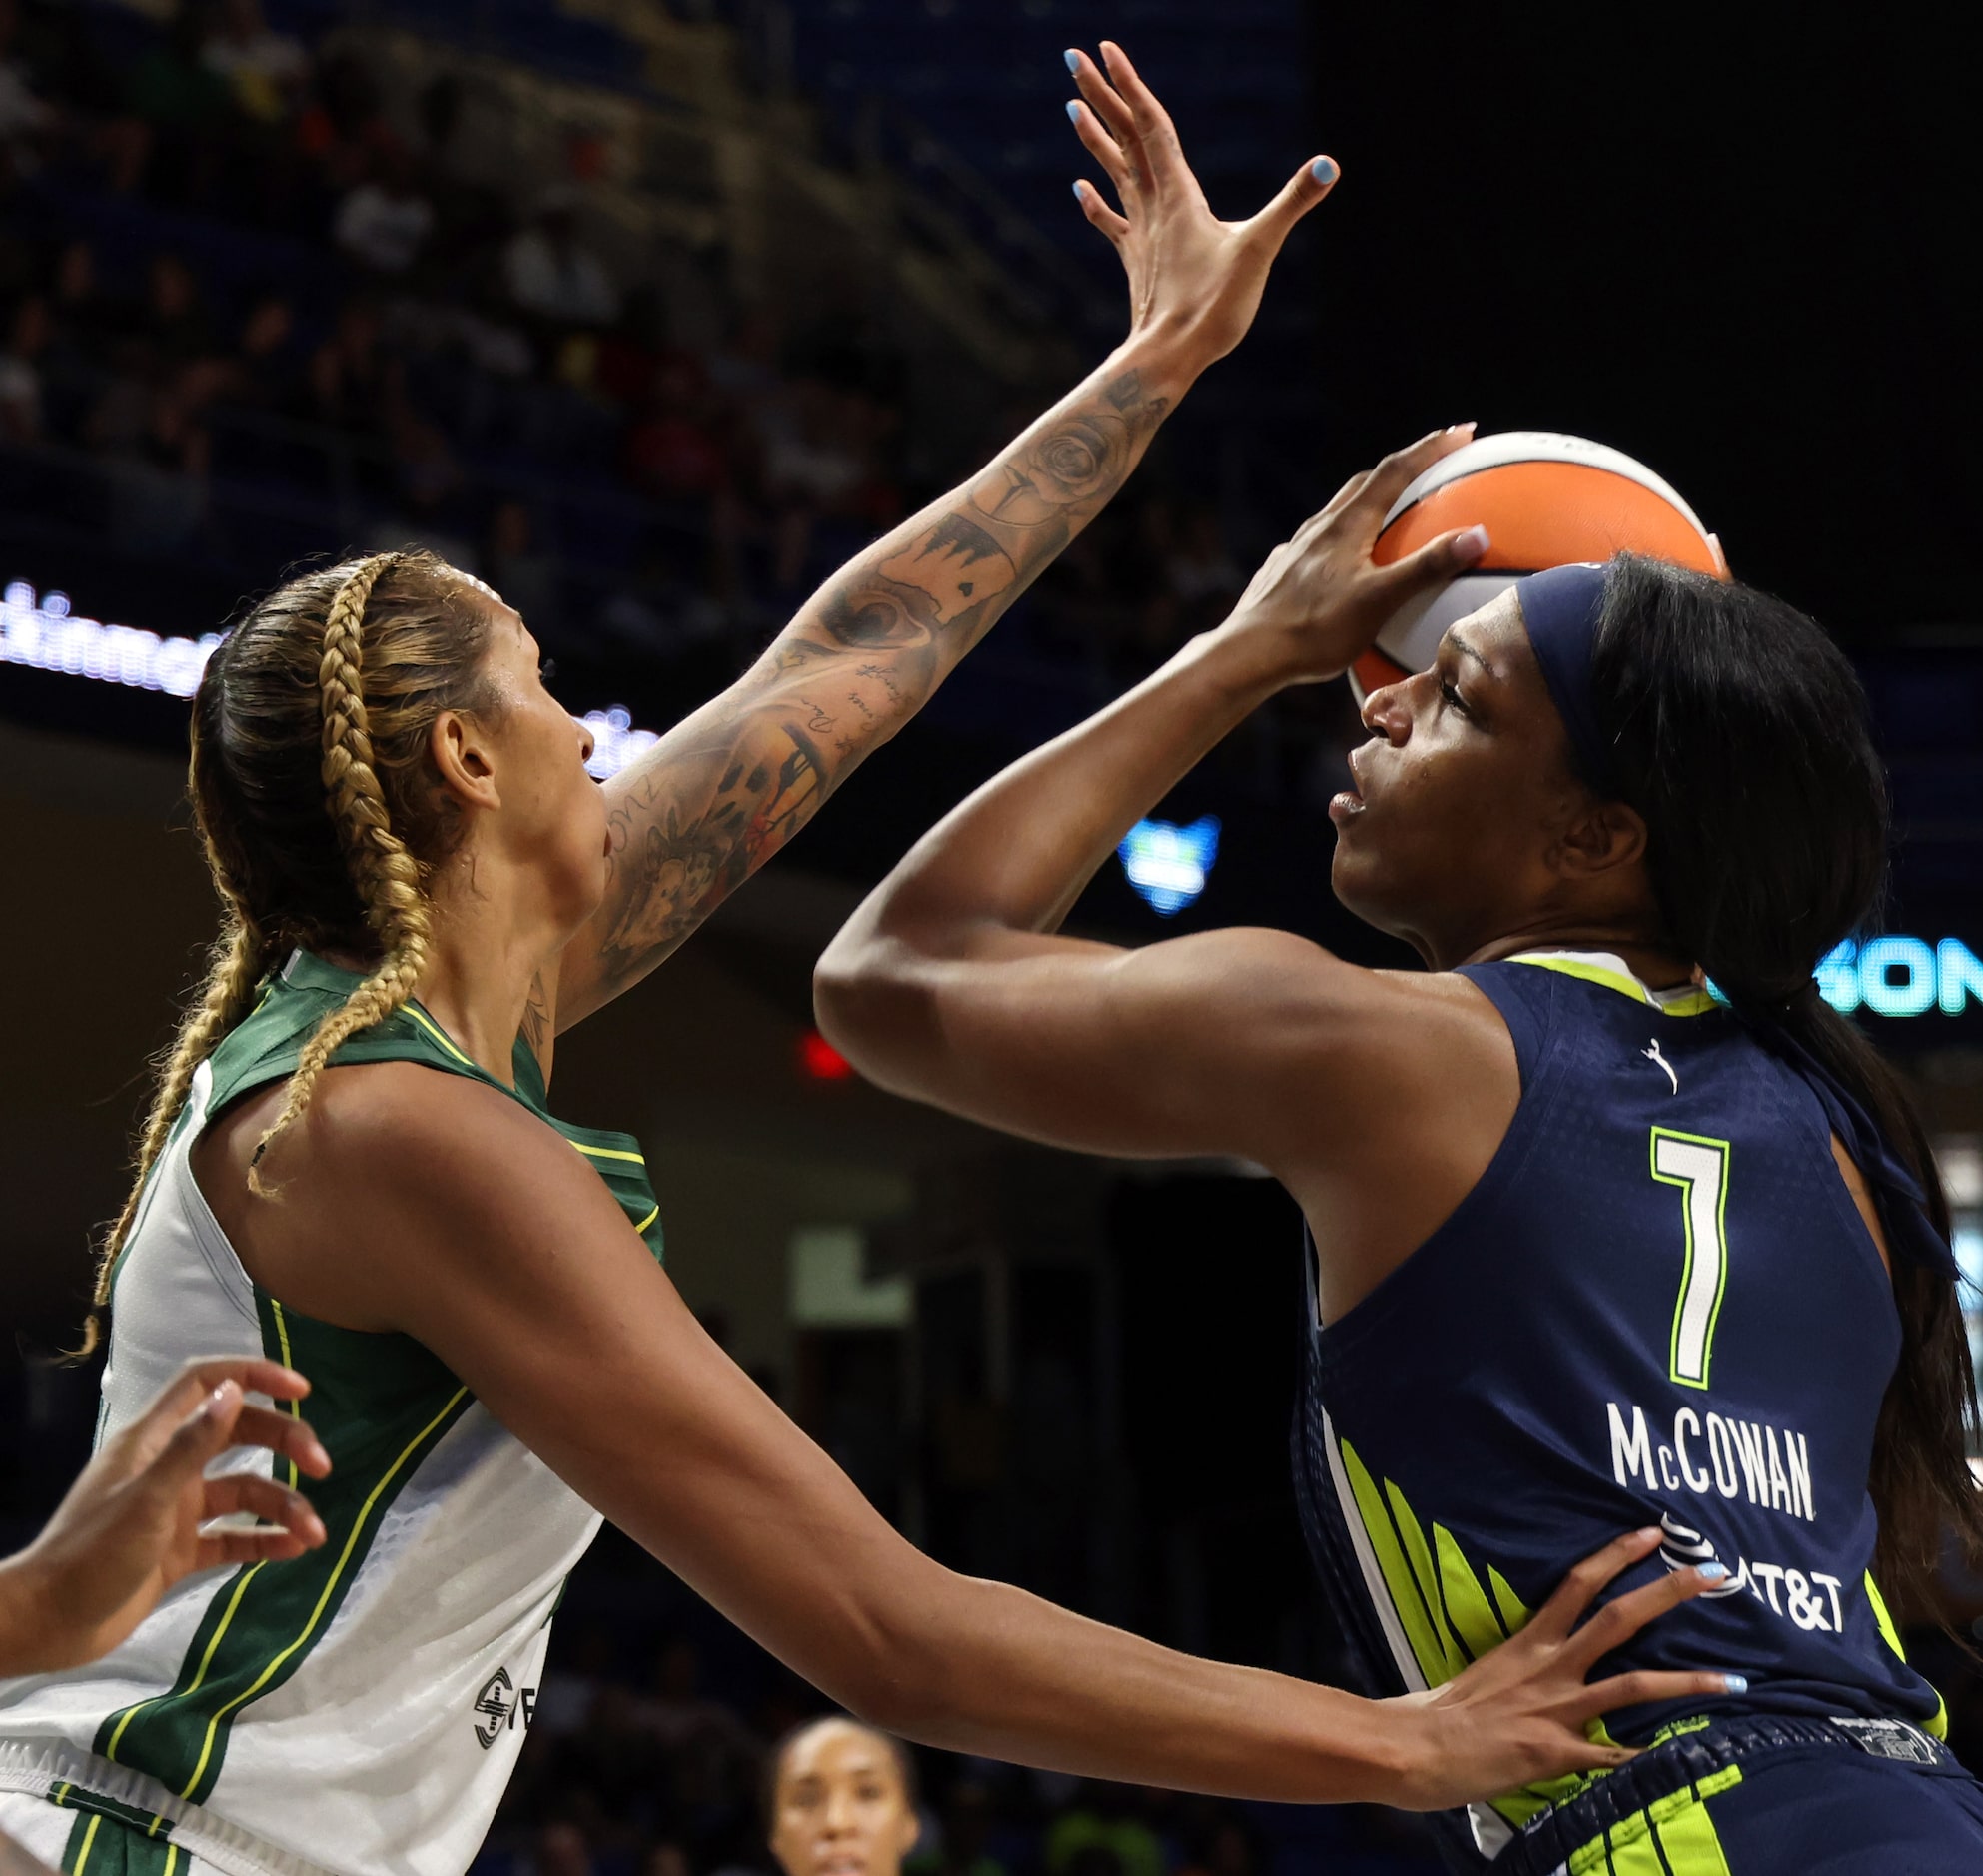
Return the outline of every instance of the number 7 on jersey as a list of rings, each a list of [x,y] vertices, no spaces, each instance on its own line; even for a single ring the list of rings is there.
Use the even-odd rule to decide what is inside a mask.
[[[1713,1336],[1725,1287],[1728,1257],[1724,1218],[1730,1143],[1652,1127],[1650,1145],[1652,1178],[1681,1189],[1686,1258],[1672,1324],[1668,1374],[1675,1384],[1703,1390],[1707,1389]]]

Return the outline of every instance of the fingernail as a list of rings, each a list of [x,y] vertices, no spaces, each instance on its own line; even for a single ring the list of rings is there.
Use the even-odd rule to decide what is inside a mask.
[[[1448,427],[1447,434],[1451,435],[1465,433],[1470,435],[1478,428],[1475,420],[1469,420]]]
[[[1078,124],[1079,118],[1079,103],[1071,100],[1066,105],[1066,111],[1070,121]]]
[[[1311,174],[1317,183],[1324,186],[1330,186],[1337,179],[1339,172],[1337,165],[1326,156],[1316,158],[1311,166]]]
[[[1704,1580],[1717,1581],[1724,1579],[1729,1575],[1728,1566],[1715,1560],[1697,1566],[1696,1574]]]
[[[1659,1538],[1663,1536],[1661,1528],[1657,1525],[1642,1527],[1634,1534],[1640,1539]]]
[[[1485,526],[1477,524],[1462,532],[1454,541],[1454,557],[1471,562],[1476,562],[1486,554],[1490,543],[1487,530]]]
[[[1082,185],[1078,180],[1071,185],[1073,194],[1077,202],[1085,202]]]
[[[1079,60],[1076,51],[1071,49],[1064,52],[1064,62],[1067,69],[1070,73],[1077,73],[1079,68]]]
[[[1748,1691],[1749,1683],[1745,1676],[1738,1674],[1727,1674],[1723,1676],[1724,1690],[1730,1694],[1741,1694]]]

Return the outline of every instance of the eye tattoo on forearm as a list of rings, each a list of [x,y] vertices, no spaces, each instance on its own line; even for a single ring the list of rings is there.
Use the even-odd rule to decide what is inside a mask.
[[[598,975],[610,996],[653,967],[813,815],[855,764],[918,709],[940,681],[1123,483],[1170,405],[1148,395],[1132,369],[1047,417],[961,492],[957,505],[904,540],[899,530],[859,556],[823,587],[743,678],[648,751],[609,812],[608,894],[595,923]],[[839,716],[792,687],[801,672],[810,691],[825,665],[849,682],[844,701],[860,720],[838,735]],[[549,1033],[550,1001],[533,997],[524,1034]]]

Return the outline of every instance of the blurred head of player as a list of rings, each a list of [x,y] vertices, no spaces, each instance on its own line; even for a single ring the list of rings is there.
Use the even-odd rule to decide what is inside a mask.
[[[890,1736],[852,1720],[836,1716],[810,1722],[788,1735],[777,1751],[770,1770],[768,1797],[770,1847],[785,1876],[897,1876],[902,1862],[915,1843],[919,1831],[913,1765],[905,1746]]]

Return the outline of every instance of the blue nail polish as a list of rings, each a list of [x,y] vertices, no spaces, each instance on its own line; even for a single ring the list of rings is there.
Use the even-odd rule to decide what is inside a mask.
[[[1065,107],[1070,121],[1078,124],[1079,118],[1079,106],[1077,101],[1069,101]]]
[[[1081,184],[1077,182],[1071,186],[1076,201],[1085,204],[1085,199]]]
[[[1738,1674],[1727,1674],[1723,1676],[1725,1691],[1733,1696],[1747,1692],[1749,1684],[1745,1676]]]
[[[1337,165],[1329,157],[1319,157],[1312,164],[1311,173],[1317,183],[1326,186],[1333,184],[1339,173]]]
[[[1703,1578],[1717,1581],[1727,1577],[1729,1573],[1728,1567],[1722,1563],[1716,1561],[1698,1565],[1697,1574]]]
[[[1071,73],[1077,73],[1079,69],[1079,61],[1076,51],[1069,50],[1064,53],[1064,60],[1067,70]]]

